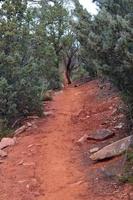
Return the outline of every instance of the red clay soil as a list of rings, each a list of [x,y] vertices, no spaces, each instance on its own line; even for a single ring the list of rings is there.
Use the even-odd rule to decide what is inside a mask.
[[[78,146],[77,143],[78,139],[85,134],[100,128],[109,128],[111,129],[121,121],[124,115],[120,114],[114,114],[114,109],[121,103],[115,92],[111,92],[108,88],[104,89],[99,89],[97,80],[92,82],[76,87],[70,87],[65,89],[64,91],[54,95],[54,100],[46,105],[46,111],[53,111],[53,115],[47,117],[42,119],[38,119],[33,126],[17,139],[17,145],[8,149],[8,156],[0,165],[0,200],[130,200],[129,195],[132,189],[132,186],[126,185],[122,185],[117,182],[116,176],[121,172],[123,160],[122,158],[117,158],[100,163],[93,163],[89,158],[89,149],[96,146],[101,147],[112,142],[120,138],[120,132],[116,131],[116,136],[104,142],[87,142],[82,146]],[[123,137],[124,130],[121,130],[121,137]]]

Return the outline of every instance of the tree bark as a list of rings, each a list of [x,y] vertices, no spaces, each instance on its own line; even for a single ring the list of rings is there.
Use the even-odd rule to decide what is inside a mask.
[[[67,68],[66,70],[66,77],[68,84],[71,84],[72,82],[70,76],[70,72]]]

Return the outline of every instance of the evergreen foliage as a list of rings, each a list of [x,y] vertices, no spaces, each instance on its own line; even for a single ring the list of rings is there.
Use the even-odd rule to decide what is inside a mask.
[[[12,0],[6,0],[1,2],[0,15],[0,121],[5,125],[11,126],[17,118],[23,117],[28,115],[35,114],[41,115],[42,111],[42,101],[41,101],[43,93],[48,89],[57,89],[61,87],[61,78],[59,72],[60,53],[62,49],[63,38],[67,28],[68,22],[68,12],[64,7],[62,1],[55,1],[51,4],[52,1],[39,1],[37,6],[28,6],[28,0],[20,0],[16,1]],[[34,5],[34,0],[29,2]]]
[[[74,4],[74,8],[70,11],[66,5],[69,3],[64,0],[41,0],[37,1],[31,0],[3,0],[0,4],[0,91],[0,121],[8,125],[12,125],[17,118],[26,116],[32,114],[42,114],[42,101],[44,92],[48,89],[56,89],[61,88],[63,77],[65,73],[68,83],[71,83],[71,76],[76,77],[82,77],[85,73],[93,77],[104,75],[109,77],[123,93],[130,108],[131,113],[133,113],[133,12],[133,0],[92,0],[99,6],[99,13],[95,16],[91,16],[86,9],[84,9],[78,0],[71,0],[71,5]],[[37,6],[34,5],[36,1]]]
[[[113,82],[122,92],[129,107],[129,111],[133,116],[133,1],[129,0],[93,0],[99,7],[99,11],[97,15],[92,17],[88,16],[87,11],[83,9],[81,5],[76,0],[75,2],[76,10],[75,8],[79,22],[75,27],[75,29],[83,50],[83,60],[85,61],[87,57],[87,62],[92,70],[99,75],[103,74],[104,76],[108,76]]]

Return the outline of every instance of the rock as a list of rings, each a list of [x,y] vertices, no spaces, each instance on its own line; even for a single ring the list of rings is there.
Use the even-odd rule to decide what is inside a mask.
[[[28,180],[21,180],[17,182],[20,184],[22,184],[26,182]]]
[[[28,162],[30,163],[26,162],[21,164],[24,166],[35,166],[35,163],[33,162]]]
[[[130,192],[128,196],[129,196],[129,200],[133,200],[133,192]]]
[[[92,140],[100,140],[101,141],[109,138],[113,136],[114,134],[111,130],[107,129],[100,129],[98,130],[93,134],[89,135],[88,135],[87,139]]]
[[[32,123],[28,122],[26,124],[27,127],[32,127]]]
[[[129,148],[129,147],[133,142],[133,136],[129,136],[125,138],[124,138],[109,145],[103,148],[89,157],[94,161],[101,160],[117,156],[121,154]]]
[[[53,115],[53,112],[51,111],[46,111],[48,112],[43,112],[44,116],[48,116]]]
[[[111,114],[111,115],[115,115],[116,114],[118,110],[116,109],[114,109]]]
[[[29,145],[28,144],[28,148],[31,148],[35,145],[33,144]]]
[[[26,130],[26,125],[21,126],[19,129],[18,128],[15,132],[15,135],[19,135],[20,134]]]
[[[122,129],[124,127],[124,123],[120,122],[122,123],[120,123],[116,126],[113,128],[118,129]]]
[[[99,147],[95,147],[95,148],[90,149],[90,153],[94,153],[98,151],[99,149]]]
[[[17,164],[19,165],[23,165],[24,161],[22,160]]]
[[[7,157],[7,153],[5,151],[1,150],[0,151],[0,157],[2,158]]]
[[[3,149],[9,146],[11,146],[15,145],[16,142],[16,138],[15,137],[13,138],[3,138],[0,143],[0,149]]]
[[[82,144],[87,140],[88,136],[86,133],[85,135],[80,138],[77,142],[77,144]]]

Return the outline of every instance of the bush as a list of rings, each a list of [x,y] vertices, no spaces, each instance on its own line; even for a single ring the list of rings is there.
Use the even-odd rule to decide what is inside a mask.
[[[12,82],[12,84],[8,84],[8,82],[4,77],[0,78],[0,119],[5,123],[3,124],[11,125],[17,118],[31,114],[38,113],[36,114],[40,115],[42,111],[41,91],[41,83],[34,68],[30,66],[26,66],[18,71],[16,74],[17,78],[16,81]]]

